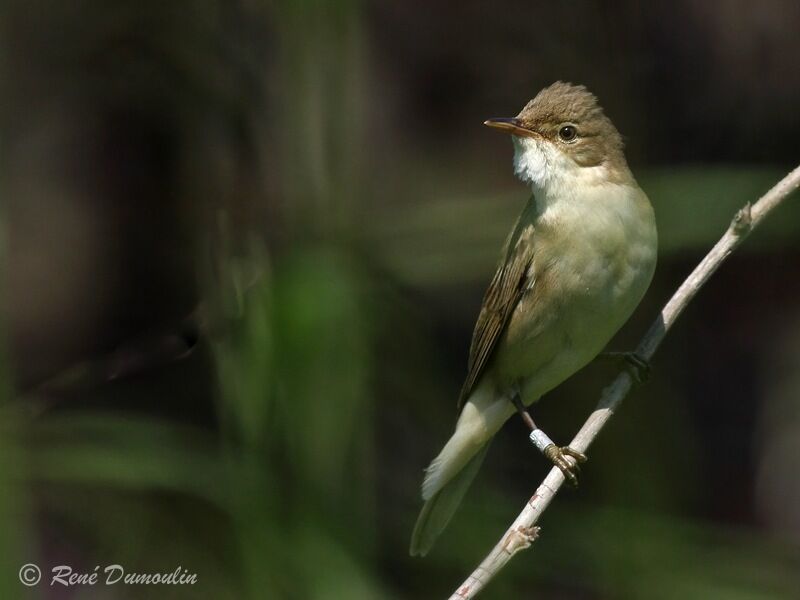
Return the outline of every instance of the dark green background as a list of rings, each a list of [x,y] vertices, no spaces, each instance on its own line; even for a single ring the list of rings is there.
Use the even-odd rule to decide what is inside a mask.
[[[502,242],[529,192],[512,177],[510,140],[480,125],[489,116],[512,116],[542,87],[558,79],[587,84],[626,137],[630,166],[655,205],[660,234],[659,267],[643,304],[610,348],[629,350],[744,202],[757,198],[798,162],[800,7],[796,2],[633,2],[209,1],[131,2],[8,0],[0,5],[0,163],[4,348],[0,452],[0,598],[224,598],[307,599],[445,598],[488,551],[548,471],[517,419],[501,431],[471,492],[433,552],[422,561],[406,555],[423,469],[451,431],[473,321]],[[793,197],[728,261],[684,314],[654,360],[651,382],[633,392],[591,451],[578,493],[564,491],[544,516],[541,538],[486,589],[485,598],[756,600],[797,598],[800,585],[800,201]],[[84,572],[116,562],[132,572],[168,572],[180,565],[199,575],[196,586],[133,588],[22,588],[16,572],[27,561]],[[609,365],[592,365],[545,398],[534,414],[554,439],[569,441],[616,372]]]

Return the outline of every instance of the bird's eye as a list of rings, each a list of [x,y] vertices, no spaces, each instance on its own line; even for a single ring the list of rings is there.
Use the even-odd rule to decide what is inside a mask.
[[[569,125],[565,125],[559,129],[558,134],[561,140],[565,142],[570,142],[574,140],[577,136],[577,130],[575,126]]]

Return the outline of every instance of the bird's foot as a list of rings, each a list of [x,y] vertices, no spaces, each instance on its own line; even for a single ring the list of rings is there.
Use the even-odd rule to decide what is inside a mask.
[[[554,444],[551,444],[542,451],[546,457],[557,467],[561,470],[567,481],[574,487],[578,487],[578,475],[580,471],[579,464],[587,461],[586,455],[568,446],[560,447]]]
[[[633,350],[626,352],[605,352],[600,355],[601,358],[613,360],[620,360],[624,361],[625,365],[628,369],[631,375],[638,384],[642,384],[649,380],[651,372],[651,367],[649,361]]]

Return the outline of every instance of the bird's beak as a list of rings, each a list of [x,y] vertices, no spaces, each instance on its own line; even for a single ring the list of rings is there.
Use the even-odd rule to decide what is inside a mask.
[[[524,127],[518,118],[492,118],[485,121],[484,125],[501,130],[520,137],[534,137],[538,135],[537,133]]]

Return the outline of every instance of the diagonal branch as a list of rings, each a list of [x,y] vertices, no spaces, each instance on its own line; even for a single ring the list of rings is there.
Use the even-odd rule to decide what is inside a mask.
[[[749,203],[738,211],[726,232],[678,289],[662,310],[658,317],[638,345],[636,352],[646,360],[650,360],[677,318],[701,288],[729,255],[738,247],[755,227],[788,196],[800,186],[800,166],[798,166],[751,206]],[[474,598],[517,552],[528,547],[536,537],[538,529],[535,525],[564,482],[564,477],[559,469],[554,466],[511,525],[488,555],[451,596],[449,600],[461,600]],[[603,391],[599,403],[570,444],[576,450],[584,453],[617,409],[632,387],[633,381],[628,372],[624,371]]]

